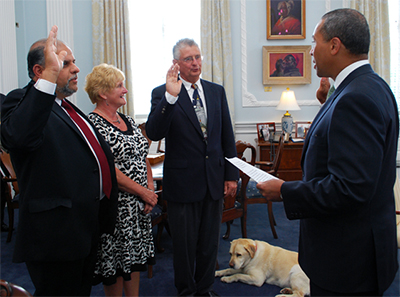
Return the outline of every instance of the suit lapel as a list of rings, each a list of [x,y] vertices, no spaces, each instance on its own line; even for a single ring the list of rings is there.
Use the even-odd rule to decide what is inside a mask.
[[[108,144],[106,142],[93,124],[87,117],[83,112],[76,108],[74,104],[67,100],[66,100],[75,110],[78,114],[82,116],[91,126],[97,138],[107,157],[110,167],[112,164],[113,156],[109,151],[107,148],[109,148]],[[84,137],[76,125],[62,108],[57,102],[54,102],[53,109],[52,111],[59,117],[70,127],[87,143],[86,139]]]
[[[62,108],[55,100],[54,102],[52,111],[59,117],[71,128],[83,138],[83,137],[79,130],[75,124],[67,114]]]
[[[373,72],[372,67],[368,64],[360,67],[355,70],[348,75],[339,86],[331,95],[328,99],[324,104],[314,119],[306,138],[303,149],[301,161],[301,166],[303,163],[304,157],[308,147],[310,137],[312,137],[314,131],[317,126],[326,113],[342,92],[351,82],[355,78],[366,73]]]
[[[203,90],[206,103],[207,115],[207,134],[210,135],[214,123],[214,119],[213,115],[215,114],[215,101],[212,99],[216,97],[215,95],[214,97],[213,90],[211,86],[211,85],[206,83],[205,81],[201,80],[201,82]]]

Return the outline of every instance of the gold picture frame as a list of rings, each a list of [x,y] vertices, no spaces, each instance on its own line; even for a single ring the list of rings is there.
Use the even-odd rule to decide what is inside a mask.
[[[263,46],[262,50],[263,64],[263,85],[283,84],[287,85],[298,84],[311,84],[311,57],[309,53],[311,49],[311,46]]]
[[[292,0],[288,1],[276,0],[267,0],[267,39],[306,39],[306,27],[305,4],[305,0]]]

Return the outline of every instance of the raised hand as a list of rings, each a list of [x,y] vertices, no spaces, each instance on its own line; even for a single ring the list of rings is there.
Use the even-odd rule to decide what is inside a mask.
[[[177,97],[179,94],[181,90],[182,82],[181,80],[178,80],[178,76],[180,68],[181,67],[177,64],[173,64],[170,68],[167,73],[166,80],[166,91],[171,95],[175,97]]]
[[[67,54],[67,53],[64,49],[57,54],[57,37],[58,27],[54,25],[51,29],[48,36],[44,50],[45,62],[45,67],[42,74],[41,78],[45,79],[51,82],[56,83],[59,73],[63,67],[64,60]]]
[[[316,94],[317,99],[318,99],[321,104],[325,103],[330,87],[330,85],[329,78],[325,77],[322,77],[320,81],[320,86],[317,91]]]

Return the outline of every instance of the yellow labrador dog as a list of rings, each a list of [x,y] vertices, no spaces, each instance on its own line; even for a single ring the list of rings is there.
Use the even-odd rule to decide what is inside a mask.
[[[241,238],[232,241],[229,252],[231,256],[229,264],[230,268],[214,272],[216,277],[221,277],[222,282],[230,283],[239,281],[251,285],[262,286],[265,282],[269,284],[278,286],[283,288],[278,296],[304,296],[310,294],[309,287],[309,280],[298,264],[298,253],[274,246],[262,241]]]

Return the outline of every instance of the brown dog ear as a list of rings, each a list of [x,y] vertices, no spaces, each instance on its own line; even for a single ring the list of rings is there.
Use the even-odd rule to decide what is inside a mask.
[[[254,242],[251,242],[247,243],[244,247],[245,249],[249,254],[251,258],[255,258],[254,257],[256,250],[256,246]]]

